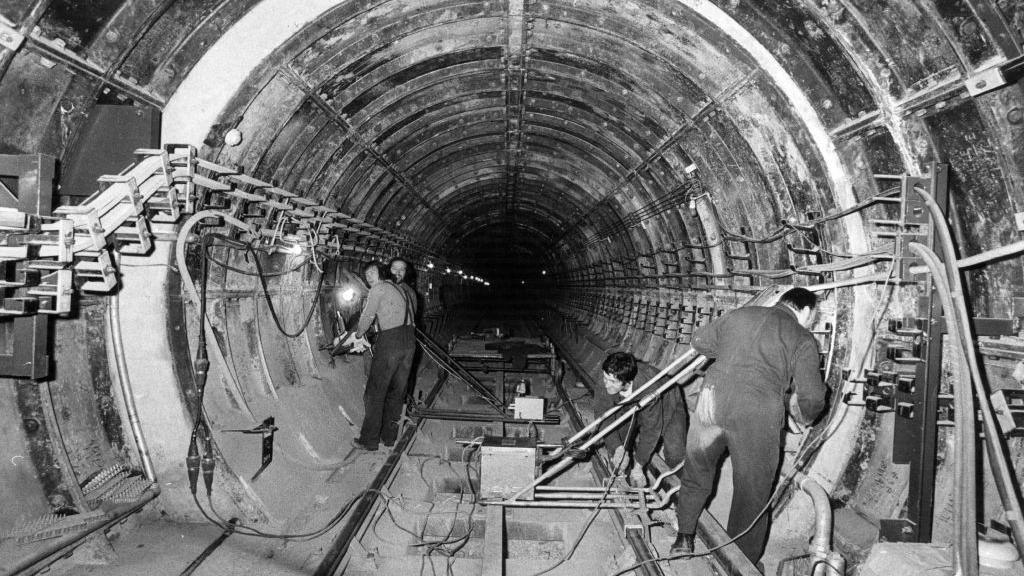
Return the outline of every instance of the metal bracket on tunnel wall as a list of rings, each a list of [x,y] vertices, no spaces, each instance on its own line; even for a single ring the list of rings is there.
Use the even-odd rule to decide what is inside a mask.
[[[868,408],[880,412],[895,412],[892,462],[896,464],[906,464],[910,466],[906,518],[880,520],[880,536],[881,541],[931,542],[934,509],[937,431],[940,407],[940,391],[942,372],[942,336],[945,330],[941,305],[930,276],[925,276],[917,285],[917,313],[915,318],[889,322],[891,339],[881,343],[881,359],[876,370],[866,372],[865,399]],[[929,174],[922,177],[898,176],[901,186],[900,220],[896,222],[882,221],[882,225],[894,225],[895,256],[899,279],[911,279],[910,266],[920,263],[908,248],[910,242],[924,243],[931,247],[936,241],[928,209],[921,197],[912,191],[916,187],[927,189],[945,213],[948,205],[948,165],[933,163]]]
[[[952,425],[954,420],[952,396],[941,394],[942,366],[942,337],[946,330],[941,303],[930,275],[924,275],[920,281],[912,281],[911,267],[923,264],[909,249],[910,242],[925,244],[931,249],[937,242],[933,222],[924,200],[913,189],[923,189],[933,197],[944,214],[949,210],[948,165],[932,163],[928,174],[920,177],[905,175],[882,175],[875,178],[900,181],[901,195],[899,220],[870,220],[873,233],[879,237],[891,237],[894,241],[895,268],[898,278],[916,291],[917,307],[915,317],[889,320],[889,335],[878,339],[877,349],[879,361],[874,370],[865,371],[864,397],[866,408],[879,413],[894,412],[894,421],[892,463],[909,465],[908,493],[905,518],[880,519],[879,540],[901,542],[931,542],[934,516],[938,427]],[[1012,335],[1016,333],[1012,319],[972,318],[976,336]],[[953,384],[969,386],[966,381]]]
[[[725,273],[727,269],[727,261],[725,251],[722,245],[722,234],[715,215],[710,195],[705,194],[695,198],[695,205],[699,219],[704,229],[708,246],[708,252],[710,259],[711,272],[716,275]],[[714,284],[721,284],[725,281],[716,276]]]
[[[261,424],[254,428],[250,429],[227,429],[222,431],[246,434],[260,434],[262,438],[261,447],[261,466],[252,477],[250,481],[256,481],[259,476],[263,473],[273,460],[273,450],[274,434],[279,429],[275,424],[275,420],[272,416],[265,419]]]
[[[0,279],[0,293],[2,297],[2,313],[15,315],[0,324],[0,377],[40,379],[49,377],[49,358],[47,352],[49,333],[49,323],[46,315],[36,313],[39,309],[36,299],[22,297],[49,289],[41,279],[47,269],[35,269],[32,260],[26,260],[4,263],[3,275]],[[56,158],[41,154],[0,155],[0,208],[12,209],[11,216],[29,214],[44,216],[50,215],[53,201],[52,197],[56,167]],[[10,235],[0,249],[0,255],[7,255],[7,251],[21,252],[30,257],[32,236]],[[0,225],[13,229],[25,228],[19,223],[10,223],[0,219]]]

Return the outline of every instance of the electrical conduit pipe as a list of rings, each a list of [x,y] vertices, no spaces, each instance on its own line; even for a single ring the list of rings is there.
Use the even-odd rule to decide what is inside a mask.
[[[972,377],[967,363],[963,328],[956,312],[951,289],[942,264],[935,252],[921,244],[912,241],[908,248],[925,263],[925,268],[932,276],[935,290],[940,299],[947,324],[947,331],[956,343],[952,346],[955,356],[953,360],[958,372],[959,384],[953,387],[956,424],[954,446],[954,483],[959,489],[954,492],[954,565],[957,569],[957,573],[966,576],[976,576],[978,572],[978,557],[976,528],[977,512],[975,508],[976,491],[975,470],[976,466],[975,447],[975,410],[970,382]]]
[[[116,370],[121,394],[124,402],[133,437],[137,447],[144,472],[150,482],[156,483],[157,479],[147,443],[143,433],[128,370],[121,328],[119,297],[116,292],[110,296],[108,311],[108,322],[115,361]]]
[[[822,486],[802,472],[796,471],[793,478],[797,485],[811,498],[815,514],[815,530],[809,549],[813,563],[812,576],[837,576],[845,573],[845,560],[837,553],[831,549],[832,515],[831,503],[827,492]]]
[[[928,192],[914,188],[926,203],[934,224],[934,232],[942,248],[943,260],[950,286],[952,299],[961,330],[961,344],[970,372],[972,382],[981,412],[985,437],[985,445],[995,484],[1005,511],[1007,521],[1010,526],[1014,543],[1020,555],[1024,557],[1024,514],[1016,485],[1015,476],[1007,460],[1002,433],[994,416],[988,393],[981,375],[980,363],[976,355],[970,317],[968,313],[965,300],[966,296],[957,262],[955,247],[948,225],[940,207]]]

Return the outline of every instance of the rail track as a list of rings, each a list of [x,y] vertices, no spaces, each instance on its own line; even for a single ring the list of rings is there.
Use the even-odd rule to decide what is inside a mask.
[[[512,315],[497,318],[493,310],[457,324],[450,342],[439,352],[431,342],[423,342],[424,362],[436,362],[442,367],[432,382],[419,382],[414,395],[419,399],[394,450],[389,453],[353,453],[347,466],[379,466],[374,480],[327,551],[315,574],[431,574],[462,575],[609,574],[658,554],[658,550],[637,526],[641,519],[631,510],[611,510],[595,513],[589,508],[508,508],[488,504],[481,496],[480,444],[485,437],[521,438],[539,444],[539,456],[581,427],[592,415],[588,390],[567,390],[555,375],[559,366],[554,347],[536,324]],[[601,487],[611,473],[604,456],[595,456],[558,476],[551,485],[569,487]],[[545,419],[526,421],[495,409],[494,398],[505,403],[525,386],[531,395],[545,399]],[[686,562],[644,564],[636,574],[721,574],[704,558]],[[491,350],[499,331],[528,345],[530,351],[517,360]],[[658,529],[665,553],[671,530]]]

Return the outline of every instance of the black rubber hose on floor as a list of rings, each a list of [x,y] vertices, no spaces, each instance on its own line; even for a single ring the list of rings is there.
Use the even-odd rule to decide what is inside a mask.
[[[231,518],[221,535],[203,550],[201,554],[193,560],[185,570],[181,572],[180,576],[191,576],[199,566],[230,536],[234,533],[235,525],[238,520],[237,518]]]

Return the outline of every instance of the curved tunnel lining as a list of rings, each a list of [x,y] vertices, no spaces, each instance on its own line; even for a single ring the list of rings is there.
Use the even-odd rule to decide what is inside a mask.
[[[268,56],[300,30],[340,4],[326,1],[303,3],[285,8],[285,0],[265,0],[257,5],[222,36],[189,73],[164,110],[163,133],[165,142],[187,143],[200,147],[223,110]],[[851,184],[835,146],[808,98],[769,50],[729,15],[713,4],[700,0],[677,0],[683,5],[703,17],[737,45],[747,51],[785,97],[815,143],[826,170],[833,194],[840,208],[854,204]],[[868,243],[861,223],[855,215],[842,220],[852,251],[865,247]],[[850,333],[856,343],[865,339],[857,336],[868,332],[860,314],[854,314]],[[821,471],[830,479],[838,478],[846,459],[840,458],[835,470]],[[855,309],[871,298],[868,289],[858,289]],[[849,351],[854,358],[864,352],[855,348]],[[125,298],[131,298],[130,290],[126,290]]]

